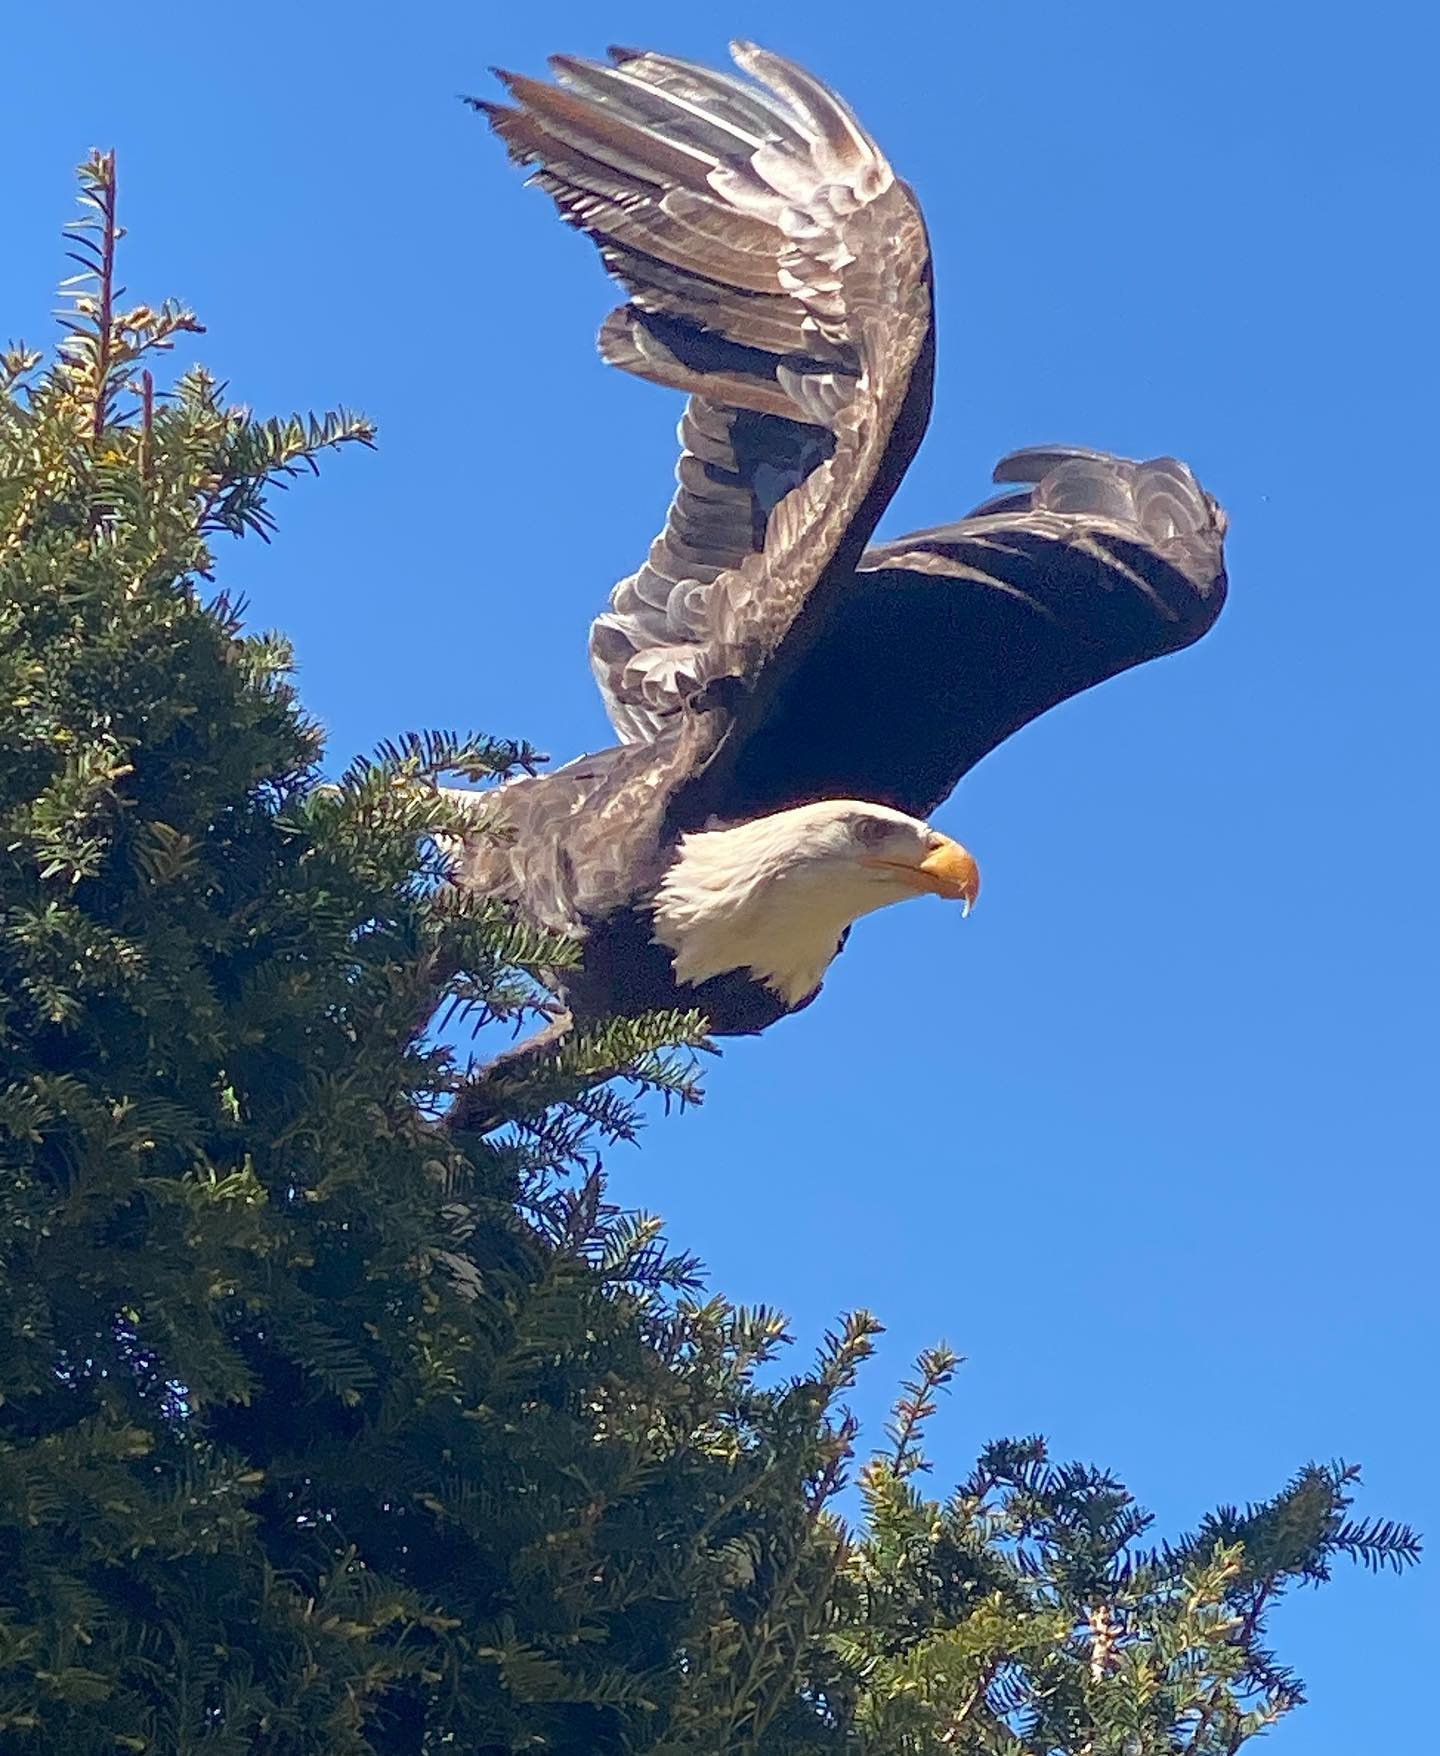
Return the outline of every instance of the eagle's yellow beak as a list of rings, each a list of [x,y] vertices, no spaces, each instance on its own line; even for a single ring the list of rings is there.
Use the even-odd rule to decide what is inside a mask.
[[[979,867],[973,856],[960,844],[946,837],[937,837],[939,845],[922,861],[916,871],[918,886],[948,899],[961,901],[966,915],[978,898],[980,886]]]
[[[931,851],[916,865],[894,861],[876,861],[913,885],[917,891],[926,891],[963,904],[963,914],[967,914],[979,896],[980,880],[978,865],[973,856],[961,844],[937,833],[932,834]]]

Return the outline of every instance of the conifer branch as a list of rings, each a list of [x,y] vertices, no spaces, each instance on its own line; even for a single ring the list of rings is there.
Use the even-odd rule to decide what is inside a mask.
[[[938,1393],[949,1385],[962,1361],[950,1348],[941,1345],[923,1351],[917,1361],[915,1378],[903,1382],[903,1394],[895,1405],[891,1423],[885,1432],[892,1446],[891,1468],[899,1478],[928,1467],[918,1450],[924,1423],[936,1413]]]
[[[93,407],[91,413],[91,438],[98,443],[108,422],[108,397],[114,342],[115,254],[119,235],[117,223],[117,185],[115,152],[106,153],[95,153],[88,163],[89,176],[87,194],[98,214],[99,254],[97,274]]]

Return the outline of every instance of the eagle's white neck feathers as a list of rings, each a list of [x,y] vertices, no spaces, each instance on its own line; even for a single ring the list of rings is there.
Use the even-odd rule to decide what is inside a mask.
[[[693,985],[730,971],[746,970],[793,1007],[817,990],[848,926],[859,917],[915,892],[858,860],[852,829],[858,815],[892,821],[897,830],[928,834],[926,826],[887,808],[849,801],[830,801],[778,813],[748,824],[686,835],[653,903],[656,941],[671,949],[676,977]]]

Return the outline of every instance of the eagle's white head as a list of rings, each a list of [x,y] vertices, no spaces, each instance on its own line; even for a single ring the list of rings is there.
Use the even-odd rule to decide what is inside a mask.
[[[818,988],[847,927],[864,915],[925,891],[962,902],[966,913],[979,895],[979,870],[972,856],[959,844],[912,817],[881,805],[844,800],[827,801],[780,812],[739,826],[709,830],[683,837],[654,899],[655,940],[673,951],[675,976],[692,985],[729,971],[746,970],[794,1007]]]

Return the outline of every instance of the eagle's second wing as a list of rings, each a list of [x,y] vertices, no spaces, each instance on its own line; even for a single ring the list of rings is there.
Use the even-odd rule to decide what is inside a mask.
[[[568,220],[595,239],[607,268],[631,296],[601,327],[603,358],[643,378],[692,393],[680,429],[679,484],[665,527],[640,570],[619,584],[591,632],[591,658],[612,723],[625,740],[652,739],[706,683],[725,676],[753,679],[782,640],[832,557],[853,566],[919,440],[928,412],[932,355],[928,244],[916,202],[844,104],[804,70],[749,44],[734,45],[735,60],[759,85],[657,54],[613,50],[614,66],[555,56],[556,85],[502,74],[515,106],[477,105]]]
[[[765,715],[740,715],[692,790],[692,812],[738,818],[822,798],[856,796],[927,816],[985,754],[1041,713],[1128,668],[1178,650],[1208,631],[1225,601],[1224,513],[1185,465],[1167,457],[1141,463],[1093,451],[1051,447],[1019,452],[1001,460],[994,480],[1014,487],[959,521],[868,549],[848,589],[839,591],[817,637],[792,659],[784,647],[773,662]]]

